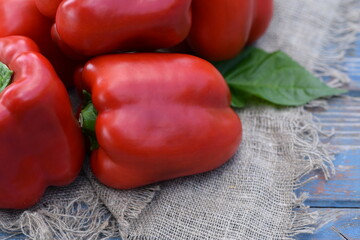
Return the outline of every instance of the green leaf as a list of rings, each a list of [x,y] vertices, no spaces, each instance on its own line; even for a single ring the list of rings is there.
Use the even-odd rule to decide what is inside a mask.
[[[95,129],[96,119],[98,114],[91,100],[91,96],[90,93],[84,90],[83,92],[85,105],[80,114],[80,125],[84,134],[88,137],[90,144],[90,149],[93,150],[99,147],[99,145],[96,138]]]
[[[13,73],[6,65],[0,62],[0,92],[1,92],[10,84],[12,75]]]
[[[232,93],[231,106],[234,107],[240,108],[245,107],[246,103],[245,98],[244,100],[241,96],[241,94]]]
[[[241,107],[245,105],[249,100],[250,96],[263,99],[278,105],[291,106],[297,106],[305,104],[314,99],[327,96],[338,95],[346,92],[346,91],[329,87],[284,53],[280,51],[269,53],[257,48],[247,48],[239,55],[231,60],[219,62],[214,64],[222,74],[229,85],[232,95],[233,105]]]
[[[231,106],[234,107],[240,108],[245,107],[247,103],[251,97],[251,95],[247,93],[240,90],[234,89],[230,89],[231,95]]]

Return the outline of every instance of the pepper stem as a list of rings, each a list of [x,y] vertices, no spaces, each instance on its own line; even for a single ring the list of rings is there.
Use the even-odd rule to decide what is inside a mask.
[[[92,102],[90,93],[84,90],[83,91],[84,102],[83,106],[84,106],[81,111],[79,119],[80,125],[84,134],[88,137],[90,144],[90,149],[93,150],[98,148],[99,146],[98,142],[96,138],[95,127],[96,119],[98,114]]]
[[[6,65],[1,62],[0,63],[0,92],[2,92],[11,82],[11,78],[13,74],[13,70],[12,72]]]

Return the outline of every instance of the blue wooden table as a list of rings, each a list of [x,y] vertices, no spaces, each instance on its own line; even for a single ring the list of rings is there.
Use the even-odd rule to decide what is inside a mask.
[[[335,133],[329,140],[337,154],[334,162],[336,169],[336,174],[328,181],[321,177],[299,189],[299,192],[309,192],[309,199],[305,202],[312,210],[317,211],[329,218],[335,217],[335,221],[330,222],[324,226],[313,235],[303,234],[296,238],[300,240],[338,240],[347,239],[351,240],[360,239],[360,41],[358,41],[355,50],[349,51],[345,59],[344,64],[352,81],[349,86],[349,92],[347,95],[353,97],[350,99],[332,99],[330,102],[330,108],[326,111],[314,114],[321,120],[325,132],[330,133],[333,131]]]

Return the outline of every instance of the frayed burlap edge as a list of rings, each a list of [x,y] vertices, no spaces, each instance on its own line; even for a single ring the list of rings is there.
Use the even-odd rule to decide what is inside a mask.
[[[321,52],[319,50],[319,55],[312,60],[311,66],[314,66],[309,70],[318,77],[325,80],[330,87],[339,88],[345,88],[351,81],[347,73],[348,69],[343,65],[343,61],[348,51],[355,48],[355,43],[359,37],[358,33],[360,33],[360,16],[359,12],[360,6],[360,2],[356,0],[344,0],[340,7],[338,16],[333,23],[333,28],[330,28],[325,38],[327,41],[323,43]],[[326,99],[317,99],[305,105],[306,108],[318,108],[327,109],[328,105]]]
[[[88,180],[83,176],[79,176],[71,185],[59,188],[51,187],[47,190],[45,195],[38,204],[26,210],[1,210],[0,229],[9,235],[0,235],[0,239],[34,239],[39,240],[62,239],[87,239],[91,240],[100,239],[108,239],[114,237],[119,236],[117,223],[112,217],[108,210],[94,192]]]
[[[360,9],[360,2],[355,0],[344,0],[339,10],[339,14],[327,36],[328,41],[323,44],[323,48],[318,57],[314,59],[311,71],[318,77],[325,80],[329,86],[337,88],[345,88],[351,81],[347,73],[346,67],[342,64],[347,52],[355,48],[355,42],[358,40],[360,31],[360,17],[359,13]],[[299,184],[295,186],[294,191],[318,177],[318,175],[308,176],[317,169],[321,169],[326,179],[328,179],[335,174],[335,169],[333,163],[335,152],[332,151],[329,145],[321,143],[319,136],[324,135],[321,129],[321,122],[316,118],[312,117],[306,125],[309,128],[300,134],[306,133],[302,138],[314,141],[313,149],[323,160],[318,161],[314,164],[310,164],[304,168],[303,174],[298,178]],[[304,204],[305,200],[309,197],[308,193],[304,192],[297,196],[294,192],[294,207],[292,228],[287,232],[290,240],[297,235],[306,233],[311,234],[322,227],[338,218],[343,212],[335,210],[328,213],[321,213],[317,211],[310,211],[309,207]],[[319,99],[311,102],[304,106],[305,109],[321,108],[326,110],[328,106],[326,99]],[[307,179],[303,180],[305,176]]]

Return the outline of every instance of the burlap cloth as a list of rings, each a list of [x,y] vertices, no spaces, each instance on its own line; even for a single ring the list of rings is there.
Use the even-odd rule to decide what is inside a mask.
[[[276,108],[265,105],[251,107],[238,111],[243,123],[243,141],[236,155],[227,163],[219,169],[206,173],[174,180],[130,191],[120,191],[107,188],[97,182],[85,166],[84,173],[72,185],[62,188],[49,188],[41,202],[34,207],[25,211],[0,210],[0,229],[8,232],[13,239],[106,239],[120,236],[124,239],[159,240],[232,239],[292,239],[296,234],[313,232],[321,219],[316,212],[309,213],[303,204],[306,194],[296,196],[293,191],[312,178],[304,177],[317,169],[321,169],[323,174],[330,177],[332,170],[332,156],[320,141],[318,125],[313,122],[313,115],[302,108]],[[359,29],[360,15],[360,1],[340,0],[276,0],[275,5],[275,16],[267,33],[256,45],[270,51],[280,49],[286,52],[312,72],[320,76],[328,76],[332,85],[337,86],[347,81],[346,75],[342,72],[339,64],[346,50],[350,48]]]

